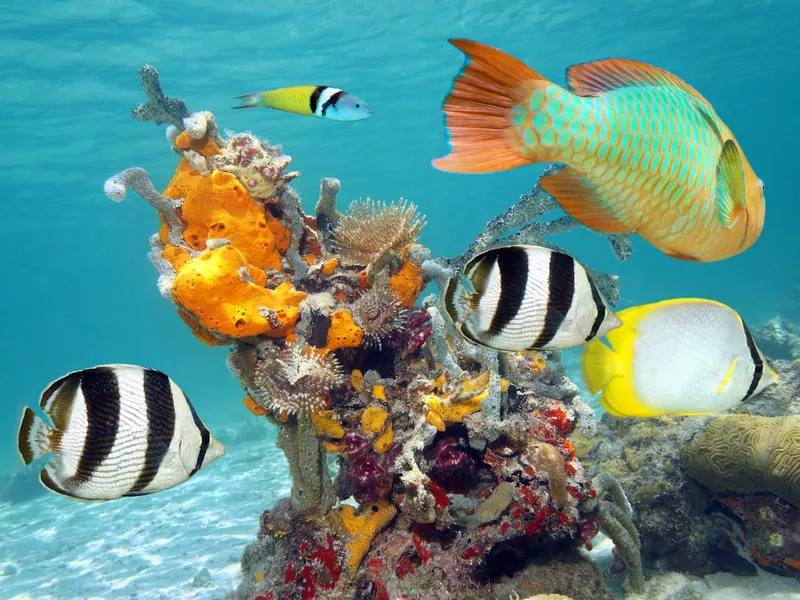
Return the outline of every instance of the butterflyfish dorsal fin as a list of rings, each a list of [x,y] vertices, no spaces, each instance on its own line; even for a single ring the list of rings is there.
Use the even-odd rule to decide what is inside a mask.
[[[716,198],[717,210],[720,221],[724,226],[729,227],[733,225],[740,214],[746,210],[745,183],[744,169],[740,153],[732,140],[728,140],[724,143],[717,167]]]
[[[665,70],[645,63],[628,59],[620,59],[613,58],[573,65],[567,69],[566,77],[568,88],[571,92],[583,97],[601,96],[611,91],[632,87],[644,86],[657,87],[668,87],[679,89],[693,97],[700,103],[713,110],[709,102],[694,89],[680,78]]]

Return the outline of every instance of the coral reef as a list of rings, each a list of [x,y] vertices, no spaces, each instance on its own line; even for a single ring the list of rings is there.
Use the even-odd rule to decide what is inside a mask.
[[[703,432],[682,448],[681,457],[687,473],[708,488],[720,492],[750,493],[764,491],[771,492],[795,506],[800,508],[800,415],[785,417],[764,417],[749,415],[727,415],[714,418]]]
[[[771,447],[769,438],[784,432],[780,427],[764,438],[754,432],[769,432],[772,427],[747,429],[764,422],[791,425],[800,410],[800,362],[776,361],[772,365],[780,377],[779,383],[738,407],[738,415],[691,417],[664,417],[648,419],[619,419],[604,414],[593,437],[577,430],[571,437],[576,453],[590,475],[605,473],[613,475],[627,491],[633,510],[633,522],[640,534],[642,563],[645,571],[678,571],[700,575],[723,571],[747,575],[760,568],[797,576],[797,520],[800,510],[774,494],[791,495],[794,478],[789,475],[798,466],[795,462],[778,476],[780,483],[773,482],[769,469],[771,458],[785,459],[788,455],[781,446]],[[745,425],[738,435],[727,438],[729,446],[707,449],[711,442],[733,432],[725,432],[726,422]],[[726,465],[730,457],[743,472],[727,475],[708,471],[715,466]],[[754,451],[746,457],[741,456],[747,447]],[[761,487],[765,480],[776,485]],[[748,472],[756,481],[747,480]]]
[[[609,599],[600,570],[582,552],[601,527],[617,539],[633,589],[641,585],[636,536],[621,491],[602,478],[594,489],[569,437],[579,430],[591,436],[595,429],[591,411],[567,377],[557,353],[500,354],[468,344],[440,311],[438,296],[418,297],[429,282],[442,283],[461,262],[437,260],[417,239],[426,221],[410,203],[353,202],[344,215],[336,210],[339,180],[323,178],[314,216],[306,215],[290,182],[298,175],[281,149],[251,134],[219,134],[211,113],[191,113],[181,101],[164,97],[153,67],[145,67],[141,77],[149,102],[135,111],[136,118],[170,124],[167,137],[180,161],[164,193],[158,193],[142,169],[129,169],[107,180],[105,191],[113,200],[122,201],[129,186],[157,209],[162,224],[151,240],[150,258],[159,273],[159,288],[201,342],[231,347],[227,366],[244,388],[246,408],[275,424],[292,479],[291,496],[262,514],[258,536],[242,557],[243,582],[232,598],[284,599],[343,598],[505,598],[556,593],[577,600]],[[535,221],[555,206],[537,190],[489,226],[470,253],[496,242],[510,229],[523,227],[512,239],[529,242],[576,226],[568,217],[546,225]],[[629,253],[625,238],[610,238],[621,259]],[[616,279],[607,275],[604,286],[616,293]]]
[[[800,329],[787,319],[780,317],[774,317],[753,333],[755,340],[766,356],[775,359],[800,359]]]

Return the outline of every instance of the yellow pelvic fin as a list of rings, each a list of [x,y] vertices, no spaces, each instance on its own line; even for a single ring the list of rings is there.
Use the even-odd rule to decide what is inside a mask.
[[[603,394],[600,400],[601,405],[613,416],[622,417],[649,417],[658,416],[664,413],[648,407],[636,393],[633,387],[630,375],[614,377],[603,389]]]
[[[720,395],[730,382],[732,378],[736,366],[739,360],[738,356],[732,362],[726,374],[718,387],[716,391],[716,395]]]

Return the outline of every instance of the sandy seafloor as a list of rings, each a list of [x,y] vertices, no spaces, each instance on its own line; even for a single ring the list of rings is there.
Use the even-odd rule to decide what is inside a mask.
[[[274,432],[264,424],[214,432],[228,446],[228,454],[187,482],[171,490],[152,495],[103,503],[79,503],[38,491],[26,502],[0,503],[0,598],[17,600],[110,599],[135,598],[139,600],[221,599],[239,584],[241,552],[255,537],[261,512],[291,491],[287,466],[274,443]],[[797,580],[762,573],[758,577],[744,578],[723,574],[691,579],[692,584],[707,600],[800,600],[800,585]],[[604,568],[610,564],[612,545],[608,539],[597,539],[592,555]],[[611,582],[619,599],[624,597],[618,582]]]

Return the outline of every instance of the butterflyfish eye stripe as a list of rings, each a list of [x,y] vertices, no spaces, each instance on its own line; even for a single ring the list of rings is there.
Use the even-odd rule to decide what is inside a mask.
[[[742,318],[742,325],[746,338],[747,346],[754,365],[754,373],[749,387],[743,399],[746,400],[752,396],[758,385],[763,374],[764,364],[750,331]]]
[[[195,425],[198,429],[201,435],[201,444],[195,466],[191,473],[188,475],[191,477],[202,467],[204,459],[210,443],[210,433],[201,420],[188,397],[184,395]]]
[[[589,334],[585,339],[588,342],[595,338],[606,315],[606,310],[605,305],[591,276],[590,277],[587,272],[587,279],[591,288],[592,298],[597,310],[597,314]]]

